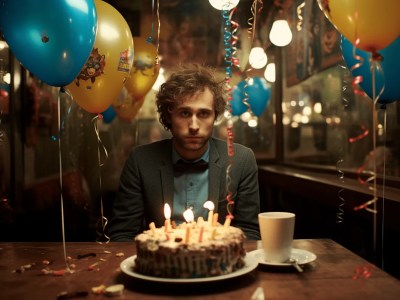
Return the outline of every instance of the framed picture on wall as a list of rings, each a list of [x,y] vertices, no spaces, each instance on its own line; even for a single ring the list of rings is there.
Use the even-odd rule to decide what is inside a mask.
[[[295,62],[286,64],[286,78],[287,86],[292,86],[315,74],[336,64],[342,60],[342,55],[340,47],[340,34],[325,16],[318,6],[317,1],[309,0],[295,0],[291,11],[290,21],[293,34],[293,40],[285,49],[288,62]]]
[[[214,9],[207,1],[199,0],[185,1],[187,0],[179,0],[175,1],[167,1],[161,4],[161,29],[159,45],[159,50],[162,61],[162,65],[167,68],[172,68],[181,63],[194,62],[217,66],[221,64],[222,46],[220,25],[221,23],[221,17],[220,12]]]

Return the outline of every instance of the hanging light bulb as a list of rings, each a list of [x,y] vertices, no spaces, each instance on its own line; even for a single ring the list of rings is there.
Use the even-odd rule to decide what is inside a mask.
[[[249,127],[253,127],[253,128],[258,126],[258,117],[254,116],[252,116],[250,120],[249,120],[247,124],[248,124]]]
[[[253,47],[250,52],[249,57],[249,64],[255,69],[260,69],[264,67],[267,63],[268,60],[267,55],[262,47]]]
[[[267,64],[264,74],[265,79],[270,82],[272,83],[275,82],[276,78],[276,70],[275,63],[271,63]]]
[[[240,119],[244,122],[246,123],[249,122],[252,116],[250,111],[248,111],[244,112],[244,113],[240,115]]]
[[[287,45],[291,42],[292,38],[292,33],[290,29],[289,25],[284,15],[282,8],[278,13],[278,17],[276,19],[273,23],[269,36],[270,40],[274,45],[282,47]]]
[[[216,9],[221,10],[230,10],[237,6],[239,2],[239,0],[209,0],[210,4]]]

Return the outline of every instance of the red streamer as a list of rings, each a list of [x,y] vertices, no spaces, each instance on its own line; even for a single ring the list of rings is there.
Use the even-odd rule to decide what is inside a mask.
[[[358,136],[349,138],[348,141],[351,143],[353,143],[364,138],[369,135],[369,130],[363,125],[361,125],[361,127],[364,131],[359,135]]]

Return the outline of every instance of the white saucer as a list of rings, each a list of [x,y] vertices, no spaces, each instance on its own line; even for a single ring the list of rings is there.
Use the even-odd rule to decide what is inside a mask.
[[[301,249],[296,248],[292,248],[292,250],[291,259],[296,260],[299,265],[310,263],[316,260],[317,256],[313,253],[309,251]],[[278,263],[268,262],[264,260],[263,249],[258,249],[247,253],[255,256],[259,264],[261,264],[271,266],[292,266],[292,263],[288,262]]]
[[[135,261],[136,255],[124,259],[120,264],[120,268],[122,272],[132,277],[150,281],[158,282],[179,283],[188,283],[209,282],[223,280],[240,276],[248,273],[257,268],[258,264],[257,258],[253,255],[246,255],[245,260],[245,266],[242,268],[231,273],[227,274],[210,277],[202,278],[163,278],[144,275],[138,273],[134,271]]]

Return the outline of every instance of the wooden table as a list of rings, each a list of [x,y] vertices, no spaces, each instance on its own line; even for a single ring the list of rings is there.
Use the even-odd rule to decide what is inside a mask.
[[[135,254],[135,247],[133,243],[111,243],[107,244],[87,243],[66,243],[66,257],[71,257],[75,272],[62,275],[44,274],[42,270],[46,267],[51,270],[62,270],[66,268],[63,243],[0,243],[0,299],[57,299],[57,295],[64,291],[88,293],[81,299],[109,299],[109,296],[92,294],[92,288],[102,284],[106,286],[117,284],[123,284],[125,288],[123,296],[118,298],[130,299],[250,299],[256,288],[261,286],[267,299],[400,299],[400,281],[372,265],[360,257],[330,239],[313,239],[311,240],[294,240],[294,247],[310,251],[317,255],[317,259],[305,267],[301,274],[291,267],[278,267],[272,268],[260,265],[254,270],[241,276],[220,281],[184,284],[178,283],[157,283],[134,278],[121,272],[119,266],[123,260]],[[246,250],[251,251],[256,249],[256,242],[246,242]],[[77,256],[86,254],[93,255],[78,259]]]

